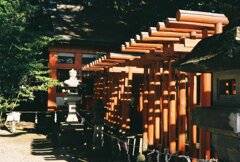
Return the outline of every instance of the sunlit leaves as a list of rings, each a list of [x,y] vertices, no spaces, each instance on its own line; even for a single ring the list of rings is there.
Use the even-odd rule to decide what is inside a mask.
[[[0,39],[1,37],[0,46],[0,72],[0,111],[8,109],[9,110],[13,109],[19,105],[23,101],[34,100],[34,91],[46,91],[48,87],[58,85],[58,82],[48,77],[49,72],[46,66],[46,53],[43,52],[47,45],[52,39],[46,35],[40,30],[36,28],[32,29],[31,26],[32,24],[36,23],[34,17],[41,11],[39,6],[29,4],[27,0],[0,0]]]

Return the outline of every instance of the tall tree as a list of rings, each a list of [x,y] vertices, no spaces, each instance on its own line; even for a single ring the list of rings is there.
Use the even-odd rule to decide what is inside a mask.
[[[41,6],[38,4],[31,4],[26,0],[0,0],[0,61],[0,112],[7,110],[11,110],[18,106],[20,102],[30,100],[34,98],[34,91],[46,91],[48,87],[57,85],[58,82],[48,77],[49,72],[46,66],[46,56],[44,56],[44,49],[51,40],[45,33],[43,29],[43,26],[36,22],[38,20],[37,18],[41,12]]]

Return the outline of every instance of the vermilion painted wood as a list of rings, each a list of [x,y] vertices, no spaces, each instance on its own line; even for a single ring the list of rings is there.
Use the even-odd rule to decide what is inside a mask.
[[[165,61],[163,65],[162,85],[162,115],[163,113],[162,120],[163,120],[162,122],[163,132],[161,140],[163,147],[168,148],[169,144],[169,118],[168,120],[169,114],[169,108],[168,110],[169,104],[169,99],[168,101],[169,95],[168,89],[169,83],[169,70],[167,64],[169,63]]]
[[[149,80],[149,84],[148,82],[149,86],[148,99],[148,144],[149,146],[153,146],[154,144],[154,128],[155,124],[154,115],[154,99],[155,93],[154,88],[155,90],[154,72],[155,72],[154,66],[152,63],[150,67]]]
[[[193,110],[196,108],[197,104],[197,76],[194,74],[190,73],[189,75],[188,73],[188,111],[189,117],[192,113],[192,109]],[[197,150],[196,146],[197,142],[197,126],[193,124],[191,120],[189,118],[188,120],[188,127],[189,145],[189,149],[190,157],[193,157],[192,162],[196,162],[197,154]]]
[[[143,151],[146,151],[148,147],[148,121],[147,123],[148,119],[148,97],[149,81],[148,66],[145,66],[144,69],[144,76],[143,93],[143,112],[142,110],[143,116]]]
[[[201,75],[200,90],[200,106],[205,107],[210,107],[211,105],[211,82],[212,84],[211,74],[209,73],[204,73]],[[207,159],[210,159],[210,133],[200,128],[200,149],[199,153],[200,158],[204,158],[207,157]],[[204,31],[203,29],[203,37],[207,37],[208,35],[206,28]]]
[[[208,23],[212,24],[221,22],[221,23],[225,25],[229,23],[229,21],[225,16],[224,14],[220,14],[205,12],[193,11],[179,10],[178,12],[177,10],[176,17],[178,21],[180,21],[195,22],[204,23]]]
[[[160,118],[161,112],[161,80],[161,75],[162,75],[160,71],[160,64],[161,63],[157,62],[155,64],[155,71],[154,80],[155,84],[154,105],[154,124],[155,122],[154,131],[155,134],[154,139],[154,145],[155,147],[159,147],[160,145],[161,129],[161,116]]]
[[[174,72],[172,68],[172,60],[169,60],[168,64],[169,74],[169,109],[169,148],[170,152],[174,154],[177,150],[176,137],[176,132],[177,110],[176,111],[177,106],[176,99],[177,101],[176,88],[176,80],[174,74]],[[171,52],[173,51],[168,51]]]
[[[186,73],[182,72],[179,72],[179,100],[178,120],[178,150],[180,154],[185,154],[186,144],[186,129],[187,122],[186,118],[187,118],[186,114],[187,110],[186,111],[187,104],[186,84]]]

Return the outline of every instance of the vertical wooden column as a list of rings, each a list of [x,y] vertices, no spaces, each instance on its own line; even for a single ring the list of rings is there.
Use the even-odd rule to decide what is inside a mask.
[[[82,55],[80,51],[76,51],[75,56],[75,62],[74,66],[78,67],[77,70],[79,72],[82,74],[82,67],[81,69],[82,65]],[[81,83],[82,81],[82,76],[78,77],[78,79]]]
[[[117,115],[118,120],[117,124],[120,130],[121,132],[122,130],[122,112],[121,114],[122,110],[122,106],[121,108],[122,100],[122,96],[124,91],[123,86],[123,81],[124,81],[122,77],[122,73],[120,73],[117,78],[118,80],[118,92],[117,96],[118,104],[118,110],[117,108],[118,112],[118,117]]]
[[[121,103],[122,109],[122,119],[123,117],[122,123],[123,121],[122,128],[122,133],[124,133],[124,134],[129,132],[130,130],[130,123],[129,112],[129,108],[131,100],[131,90],[132,76],[132,72],[130,68],[129,69],[127,73],[123,73],[124,79],[124,83],[123,88],[124,90],[122,100],[122,105]]]
[[[105,84],[104,80],[104,76],[103,73],[100,77],[99,86],[99,99],[102,100],[104,99],[104,88]]]
[[[141,112],[143,111],[143,97],[144,93],[143,86],[144,88],[143,83],[144,82],[141,82],[140,86],[139,89],[140,87],[139,91],[140,95],[139,93],[139,104],[138,111]]]
[[[104,70],[103,77],[103,86],[102,84],[103,90],[102,89],[103,95],[103,100],[102,98],[103,102],[103,104],[106,108],[107,106],[107,110],[110,111],[105,114],[109,116],[108,117],[107,121],[110,122],[111,118],[111,113],[110,108],[108,104],[109,104],[109,100],[108,96],[109,90],[109,78],[108,78],[109,76],[106,70]]]
[[[186,124],[187,126],[186,116],[187,99],[186,92],[186,73],[182,72],[180,72],[179,75],[179,102],[178,119],[178,152],[181,154],[185,154],[186,138]],[[192,97],[191,95],[190,97]]]
[[[217,23],[215,26],[215,33],[218,34],[223,32],[223,27],[222,23]]]
[[[130,131],[130,116],[129,112],[130,113],[129,109],[131,108],[130,105],[132,101],[132,82],[133,74],[131,69],[130,66],[129,66],[127,82],[126,89],[127,89],[126,93],[127,91],[126,96],[126,103],[127,101],[126,106],[127,106],[126,109],[126,118],[127,116],[126,121],[127,125],[126,128],[126,132],[129,133]]]
[[[94,95],[93,102],[95,103],[97,98],[98,92],[97,93],[98,80],[96,76],[94,79]]]
[[[56,88],[54,87],[50,87],[52,88],[48,88],[48,110],[56,109],[57,108],[56,99]],[[57,70],[55,69],[51,69],[49,76],[54,79],[57,79]]]
[[[100,75],[98,75],[96,81],[96,97],[95,102],[96,104],[96,100],[100,99],[100,83],[101,85],[100,80]]]
[[[161,140],[161,142],[163,145],[163,147],[167,148],[169,146],[168,143],[168,134],[169,130],[168,125],[169,127],[168,120],[168,112],[169,114],[168,107],[169,103],[168,99],[169,95],[168,91],[169,81],[169,76],[168,65],[168,61],[164,61],[163,63],[163,67],[162,84],[162,114],[163,112],[162,119],[162,126],[163,132]]]
[[[105,101],[106,99],[106,105],[104,105],[108,108],[109,112],[109,121],[111,124],[112,127],[113,125],[113,110],[114,108],[112,106],[112,99],[113,101],[112,94],[112,88],[113,90],[112,85],[112,78],[110,74],[108,76],[106,90]]]
[[[97,81],[97,99],[96,97],[97,100],[100,99],[100,87],[101,83],[99,82],[101,82],[100,77],[101,77],[99,73],[98,75],[97,78],[98,76]]]
[[[102,95],[103,95],[102,91],[103,79],[102,75],[99,75],[98,89],[98,99],[102,99]]]
[[[201,75],[200,92],[200,106],[203,107],[207,107],[211,106],[211,74],[209,74],[205,73]],[[205,158],[206,156],[209,160],[210,156],[210,133],[200,128],[200,158]]]
[[[114,98],[116,102],[116,105],[114,105],[115,113],[115,128],[119,129],[119,123],[118,125],[119,119],[119,110],[118,106],[119,102],[118,96],[119,90],[119,79],[118,75],[120,74],[116,75],[115,76],[113,81],[114,85],[114,92],[115,90]]]
[[[97,84],[98,86],[97,82],[97,78],[95,78],[94,81],[94,96],[93,100],[94,104],[97,97]]]
[[[211,82],[212,84],[211,74],[209,73],[204,73],[201,75],[200,90],[200,106],[203,107],[210,107],[211,105]],[[200,149],[199,154],[200,158],[204,158],[207,157],[207,159],[210,159],[210,133],[200,128]],[[203,33],[203,38],[207,37],[208,36],[208,32],[207,29],[205,29],[201,32]]]
[[[109,112],[110,120],[109,120],[112,125],[113,125],[114,120],[113,115],[114,117],[113,113],[114,115],[114,105],[112,104],[113,102],[113,79],[112,74],[109,74],[108,76],[107,87],[108,89],[106,90],[107,92],[105,100],[106,98],[106,105],[109,110]]]
[[[147,123],[148,117],[148,98],[149,80],[148,66],[145,66],[144,69],[144,77],[143,92],[144,90],[143,99],[143,151],[146,151],[148,147],[148,121]]]
[[[169,74],[169,149],[171,153],[176,153],[176,119],[177,121],[176,116],[176,83],[175,74],[172,68],[172,60],[169,60],[168,64]]]
[[[128,115],[127,117],[128,113],[128,107],[129,107],[128,103],[127,99],[128,100],[127,96],[128,94],[128,73],[125,73],[124,76],[125,77],[124,82],[124,97],[123,102],[124,100],[123,104],[124,103],[122,106],[124,107],[122,107],[123,113],[123,118],[124,126],[123,133],[127,133],[127,127],[128,127],[127,123]]]
[[[103,87],[102,85],[103,89],[103,104],[106,106],[109,101],[109,96],[108,98],[109,92],[109,87],[110,89],[109,85],[110,87],[109,80],[109,74],[106,70],[105,68],[103,75]]]
[[[127,80],[126,73],[124,72],[122,72],[121,75],[122,78],[121,83],[122,81],[121,86],[121,107],[120,105],[121,111],[121,118],[120,116],[121,122],[121,131],[124,135],[126,132],[126,118],[125,114],[126,102],[126,78]]]
[[[160,143],[161,123],[161,117],[160,119],[161,111],[161,81],[160,79],[161,75],[160,68],[160,64],[161,63],[157,62],[155,68],[155,74],[154,78],[155,84],[154,106],[154,115],[155,125],[154,129],[155,127],[154,133],[155,131],[155,146],[158,147],[159,147]]]
[[[57,72],[56,68],[53,68],[56,66],[57,62],[57,57],[58,59],[57,52],[55,51],[50,51],[49,54],[49,61],[48,66],[50,70],[49,78],[50,77],[54,79],[57,79]],[[56,88],[54,87],[50,88],[48,88],[48,110],[56,109],[57,105],[56,104]]]
[[[148,107],[148,144],[149,146],[153,146],[154,144],[154,121],[155,123],[154,118],[154,104],[155,88],[154,71],[155,67],[153,63],[150,67],[149,80],[149,84],[148,82],[149,86],[148,99],[149,100]]]
[[[113,103],[112,103],[114,107],[114,123],[115,127],[117,127],[118,117],[118,106],[117,108],[118,102],[118,88],[119,90],[118,81],[118,77],[115,75],[112,81],[113,83],[113,91],[112,95],[113,99]]]
[[[200,96],[200,106],[203,107],[210,107],[211,105],[211,92],[212,86],[211,88],[212,81],[211,74],[209,73],[204,73],[201,75]],[[210,156],[210,133],[202,129],[200,129],[200,158],[202,158],[207,157],[209,160]],[[222,31],[222,23],[217,23],[215,27],[215,33],[221,33]],[[201,32],[203,33],[203,38],[207,37],[208,36],[208,32],[207,29],[205,29]]]
[[[58,52],[56,51],[50,51],[49,54],[49,62],[48,66],[51,67],[52,66],[56,66],[56,65],[58,61]]]
[[[113,85],[113,77],[111,73],[109,76],[108,85],[109,83],[109,89],[107,97],[108,97],[108,103],[107,105],[110,109],[110,118],[112,125],[113,127],[114,125],[114,119],[115,121],[114,116],[114,111],[113,96],[114,91],[113,88],[114,90]]]
[[[188,76],[188,116],[191,118],[192,111],[196,108],[197,104],[197,76],[194,74],[189,73]],[[189,135],[188,133],[189,139],[189,149],[190,157],[193,157],[192,162],[196,162],[197,154],[196,150],[197,138],[197,126],[193,124],[191,120],[189,118],[188,121],[188,129]]]

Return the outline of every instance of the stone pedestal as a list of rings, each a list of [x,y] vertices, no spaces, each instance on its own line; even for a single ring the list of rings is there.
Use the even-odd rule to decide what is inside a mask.
[[[202,108],[203,109],[197,109],[193,111],[193,122],[199,126],[200,127],[210,132],[211,134],[211,143],[213,146],[218,155],[220,161],[229,162],[239,162],[240,156],[240,111],[237,107],[234,111],[229,108],[224,110],[217,108],[206,109]]]
[[[66,121],[67,122],[78,122],[78,120],[76,112],[76,102],[80,100],[81,99],[80,96],[76,95],[78,94],[72,95],[74,94],[68,94],[67,97],[64,98],[64,99],[68,106],[68,115]]]
[[[67,117],[65,122],[61,122],[60,125],[61,133],[60,131],[59,136],[63,136],[64,132],[67,132],[72,131],[70,132],[82,131],[84,130],[83,125],[84,124],[80,123],[77,115],[76,108],[76,103],[81,100],[81,97],[76,93],[68,93],[68,95],[64,98],[66,105],[67,103],[68,108],[68,112]]]

